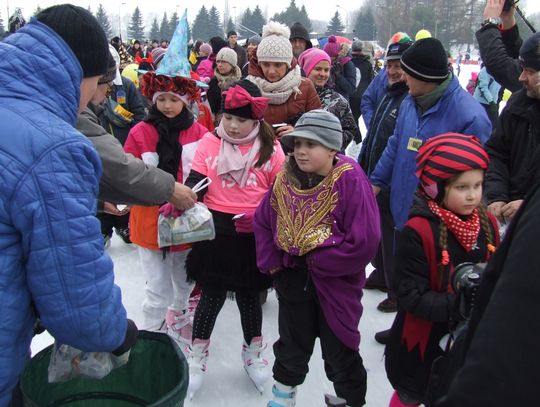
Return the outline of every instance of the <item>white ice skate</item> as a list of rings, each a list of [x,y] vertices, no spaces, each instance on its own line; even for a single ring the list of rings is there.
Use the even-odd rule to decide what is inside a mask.
[[[206,369],[206,365],[208,354],[209,340],[195,339],[192,345],[188,349],[187,354],[188,352],[189,376],[188,394],[190,401],[200,388],[202,386]]]
[[[296,407],[296,386],[289,386],[282,384],[276,381],[272,389],[273,398],[267,405],[267,407]]]
[[[185,345],[190,345],[192,340],[192,330],[193,328],[191,315],[188,310],[180,311],[180,312],[169,309],[166,314],[166,318],[165,318],[167,329],[167,334],[180,343],[181,347],[185,348]]]
[[[244,342],[242,349],[242,358],[244,363],[244,367],[247,373],[257,390],[262,394],[264,390],[264,385],[269,378],[271,373],[268,364],[267,360],[263,358],[262,353],[266,348],[266,343],[263,343],[262,337],[253,337],[249,346]]]

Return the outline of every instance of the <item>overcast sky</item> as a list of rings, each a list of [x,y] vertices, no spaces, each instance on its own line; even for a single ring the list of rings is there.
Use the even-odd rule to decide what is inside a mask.
[[[192,22],[199,10],[203,2],[199,1],[173,0],[106,0],[72,0],[71,3],[85,7],[91,6],[92,11],[95,12],[99,3],[103,4],[110,18],[113,29],[117,27],[118,15],[120,10],[122,17],[122,26],[128,23],[129,17],[137,5],[140,9],[144,18],[150,20],[145,22],[148,29],[152,16],[158,16],[159,22],[165,10],[169,15],[176,10],[180,13],[188,7],[188,20]],[[345,24],[348,13],[352,19],[352,12],[360,7],[362,1],[356,0],[323,1],[313,0],[295,0],[299,8],[305,3],[310,19],[329,21],[336,11],[340,13]],[[234,19],[234,13],[240,16],[247,7],[253,8],[258,4],[262,11],[270,16],[285,9],[291,0],[281,0],[261,1],[257,3],[257,0],[228,0],[230,16]],[[6,23],[8,12],[12,14],[15,7],[21,7],[24,16],[30,16],[38,5],[43,8],[56,4],[64,3],[60,0],[6,0],[0,2],[0,14]],[[540,0],[521,0],[519,4],[527,14],[540,12]],[[204,1],[205,6],[209,8],[215,5],[223,18],[226,0]]]

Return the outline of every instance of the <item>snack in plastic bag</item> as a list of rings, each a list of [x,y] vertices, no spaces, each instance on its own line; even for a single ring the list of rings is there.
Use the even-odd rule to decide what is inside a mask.
[[[215,231],[212,214],[204,204],[198,202],[191,208],[183,212],[181,216],[175,217],[171,217],[160,214],[158,218],[158,244],[160,248],[174,245],[190,243],[206,240],[211,240],[215,238]],[[191,189],[196,192],[208,186],[212,181],[208,178],[204,178]]]
[[[104,377],[114,369],[127,363],[129,356],[129,351],[117,357],[111,353],[105,352],[84,352],[68,345],[62,344],[54,342],[48,369],[48,379],[49,383],[64,382],[79,376],[92,379],[100,379]]]

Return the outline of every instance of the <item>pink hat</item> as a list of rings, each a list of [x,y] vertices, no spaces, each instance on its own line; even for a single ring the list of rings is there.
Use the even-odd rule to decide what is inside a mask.
[[[300,54],[298,61],[299,64],[304,71],[308,78],[313,69],[319,62],[324,61],[331,63],[331,59],[327,52],[317,48],[309,48]]]
[[[213,50],[211,45],[207,43],[203,43],[199,48],[199,51],[204,53],[207,55],[208,55],[212,54]]]
[[[326,53],[332,58],[337,57],[341,49],[341,46],[337,41],[336,37],[332,35],[328,39],[328,41],[323,48]]]

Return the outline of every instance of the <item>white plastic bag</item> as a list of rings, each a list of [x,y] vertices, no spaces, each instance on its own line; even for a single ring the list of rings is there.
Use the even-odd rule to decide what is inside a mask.
[[[160,248],[166,247],[174,245],[191,243],[206,240],[211,240],[215,238],[215,231],[212,214],[204,204],[197,202],[195,206],[187,210],[180,217],[167,217],[160,214],[158,218],[158,244]],[[192,189],[195,193],[208,186],[211,182],[210,178],[205,178],[195,185]]]
[[[68,345],[56,343],[55,341],[51,354],[48,370],[48,379],[49,383],[64,382],[79,376],[94,379],[102,379],[114,369],[127,363],[129,356],[129,351],[117,357],[111,353],[105,352],[84,352]]]

